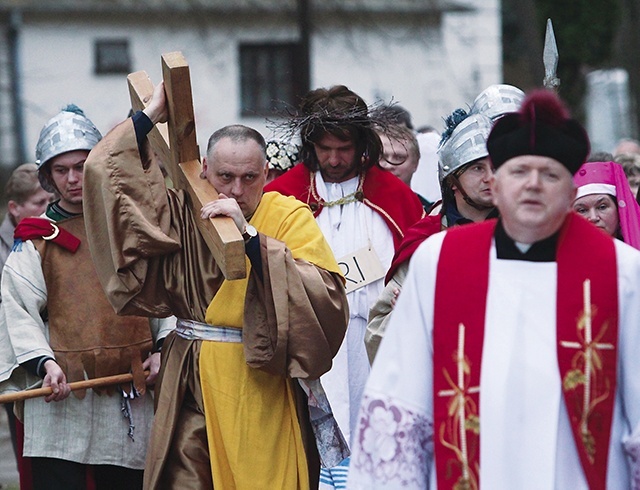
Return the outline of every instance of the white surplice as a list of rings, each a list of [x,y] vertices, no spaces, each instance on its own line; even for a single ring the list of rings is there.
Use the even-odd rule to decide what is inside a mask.
[[[556,263],[498,260],[492,245],[480,388],[480,486],[491,489],[588,489],[578,457],[562,395],[556,348]],[[435,285],[437,264],[444,233],[440,233],[426,240],[414,254],[404,286],[377,355],[363,398],[357,433],[354,437],[348,487],[353,489],[436,488],[433,452],[433,350],[432,341]],[[618,383],[615,398],[607,477],[607,489],[640,488],[640,356],[640,252],[616,240],[619,298],[619,322]],[[460,308],[464,307],[464,298],[459,299]],[[464,276],[452,280],[466,281]]]

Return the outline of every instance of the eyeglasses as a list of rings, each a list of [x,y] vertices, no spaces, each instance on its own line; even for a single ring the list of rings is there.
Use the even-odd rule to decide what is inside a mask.
[[[394,154],[388,156],[384,155],[380,158],[391,165],[396,166],[397,166],[401,165],[406,162],[409,157],[408,155],[398,154]]]

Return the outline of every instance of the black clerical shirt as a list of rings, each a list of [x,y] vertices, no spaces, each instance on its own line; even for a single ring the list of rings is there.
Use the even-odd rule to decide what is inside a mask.
[[[556,260],[556,252],[559,235],[559,231],[547,238],[532,244],[526,252],[522,253],[512,238],[508,236],[500,220],[499,219],[494,235],[497,254],[498,259],[511,260],[520,260],[536,262],[552,262]]]

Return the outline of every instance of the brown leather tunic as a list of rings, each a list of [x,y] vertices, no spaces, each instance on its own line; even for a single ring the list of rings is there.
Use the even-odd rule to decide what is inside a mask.
[[[99,282],[87,243],[83,215],[55,223],[80,239],[82,243],[75,254],[57,245],[38,238],[33,241],[42,258],[42,268],[47,288],[50,343],[58,363],[66,374],[68,383],[85,379],[85,372],[88,379],[132,372],[136,389],[143,394],[145,390],[145,378],[142,367],[142,360],[146,358],[153,346],[148,318],[134,316],[118,316],[108,301]],[[84,391],[75,391],[76,396],[83,399]]]

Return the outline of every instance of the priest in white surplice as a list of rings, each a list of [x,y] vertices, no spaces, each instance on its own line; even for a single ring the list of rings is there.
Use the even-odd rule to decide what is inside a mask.
[[[416,252],[365,389],[349,472],[349,488],[528,489],[615,489],[640,488],[640,252],[613,239],[569,210],[575,191],[571,179],[590,151],[587,134],[550,91],[531,94],[518,113],[509,114],[496,124],[486,144],[496,170],[491,189],[502,218],[437,234],[426,240]]]

